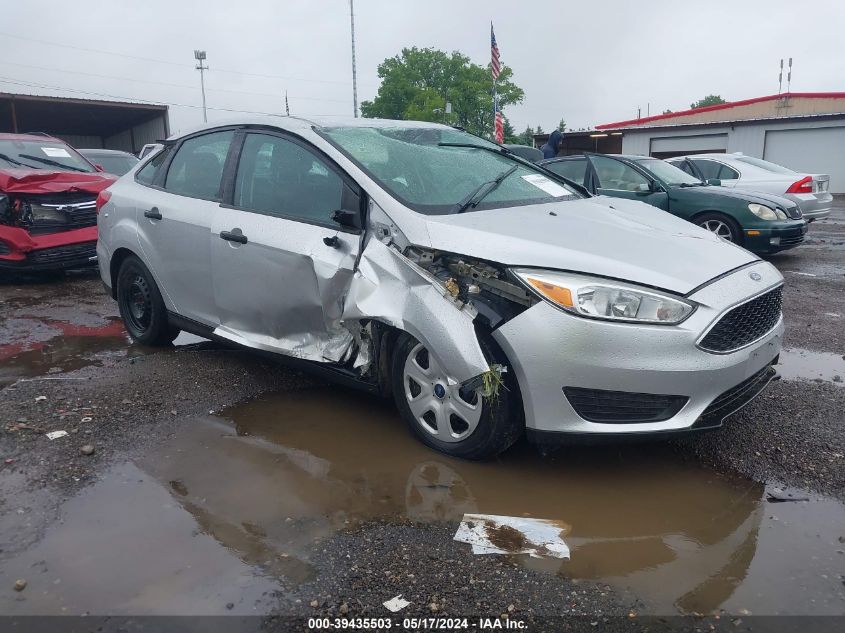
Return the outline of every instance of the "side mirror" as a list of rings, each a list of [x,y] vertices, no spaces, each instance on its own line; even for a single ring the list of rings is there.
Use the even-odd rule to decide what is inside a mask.
[[[332,215],[332,220],[343,227],[359,230],[362,228],[360,213],[361,212],[344,209],[336,210]]]
[[[720,179],[715,178],[711,178],[706,180],[707,184],[715,186],[721,186],[722,182]]]

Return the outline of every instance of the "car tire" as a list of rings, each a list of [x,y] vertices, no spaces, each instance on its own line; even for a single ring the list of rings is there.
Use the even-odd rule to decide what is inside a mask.
[[[473,460],[489,459],[503,452],[519,439],[524,429],[519,389],[512,372],[502,373],[503,382],[495,396],[485,397],[476,392],[462,393],[457,385],[448,387],[445,373],[423,344],[410,335],[402,334],[394,346],[391,365],[392,390],[397,407],[412,433],[427,446],[452,456]],[[505,355],[489,337],[483,335],[478,338],[489,363],[507,366]]]
[[[117,278],[117,298],[119,310],[126,329],[133,341],[147,346],[168,346],[179,334],[179,330],[168,323],[167,311],[159,290],[151,274],[141,260],[134,256],[128,256],[121,264]]]
[[[716,234],[733,243],[741,246],[743,239],[743,233],[738,223],[732,218],[724,214],[716,212],[709,212],[700,215],[695,218],[695,223],[699,226]]]

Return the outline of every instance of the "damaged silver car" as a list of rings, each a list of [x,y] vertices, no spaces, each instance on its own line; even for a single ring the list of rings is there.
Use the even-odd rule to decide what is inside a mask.
[[[459,130],[438,124],[361,119],[343,122],[282,117],[211,126],[174,138],[100,196],[98,253],[102,278],[116,300],[130,336],[141,344],[168,344],[182,330],[282,357],[384,396],[392,396],[413,433],[432,448],[464,458],[486,458],[505,450],[526,432],[536,441],[669,434],[711,429],[763,390],[773,376],[782,336],[781,297],[783,278],[773,266],[711,233],[644,203],[593,196],[501,147]]]

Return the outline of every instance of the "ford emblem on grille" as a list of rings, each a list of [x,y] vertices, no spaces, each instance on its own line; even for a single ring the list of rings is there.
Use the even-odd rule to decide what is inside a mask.
[[[762,277],[759,273],[755,272],[750,272],[749,275],[750,278],[755,281],[759,281],[763,278]]]

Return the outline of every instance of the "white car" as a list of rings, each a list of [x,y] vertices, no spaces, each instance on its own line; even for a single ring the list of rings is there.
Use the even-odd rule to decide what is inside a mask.
[[[737,153],[728,154],[711,153],[681,156],[668,159],[670,163],[692,175],[705,181],[720,180],[722,186],[738,188],[781,195],[798,203],[804,217],[810,222],[830,215],[833,197],[829,190],[830,176],[825,174],[811,174],[795,171],[765,160]]]

